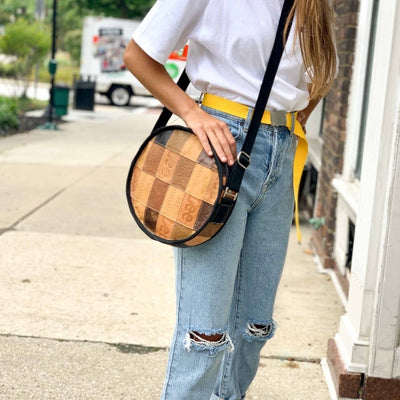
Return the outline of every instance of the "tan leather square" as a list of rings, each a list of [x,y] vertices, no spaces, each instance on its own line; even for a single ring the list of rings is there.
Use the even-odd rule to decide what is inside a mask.
[[[219,176],[217,171],[212,171],[211,175],[210,176],[210,180],[207,188],[204,193],[203,198],[204,201],[211,204],[214,204],[219,197]]]
[[[149,152],[154,143],[152,142],[150,142],[143,150],[135,165],[141,169],[142,169],[145,162],[147,158]]]
[[[165,239],[171,239],[174,227],[175,221],[172,220],[160,214],[157,221],[156,230],[156,234],[161,237]]]
[[[142,171],[141,171],[139,179],[135,181],[135,185],[131,187],[131,197],[136,200],[142,202],[143,204],[147,204],[148,197],[152,187],[155,178],[152,176]]]
[[[188,184],[186,190],[186,192],[199,198],[199,199],[203,199],[205,195],[205,191],[207,190],[210,180],[213,175],[213,171],[199,164],[196,164],[194,169],[192,173]]]
[[[198,214],[200,210],[201,204],[201,200],[187,194],[185,194],[183,199],[179,213],[177,217],[177,222],[189,228],[193,228],[196,222]]]
[[[203,148],[196,135],[191,134],[187,140],[182,148],[182,154],[185,154],[186,157],[196,162],[203,150]]]
[[[169,186],[163,203],[161,209],[160,213],[165,216],[173,220],[176,220],[185,194],[183,191],[178,188],[173,186]]]
[[[146,209],[145,205],[136,200],[135,199],[132,203],[135,211],[135,213],[138,219],[142,222],[144,221],[145,207]]]

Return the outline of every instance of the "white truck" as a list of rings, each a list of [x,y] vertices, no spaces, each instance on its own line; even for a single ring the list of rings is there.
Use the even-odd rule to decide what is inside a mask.
[[[146,96],[150,94],[130,72],[125,68],[123,60],[123,52],[133,33],[141,21],[104,17],[97,17],[91,16],[84,19],[82,36],[80,74],[82,78],[86,77],[96,81],[96,92],[101,94],[107,96],[111,103],[118,106],[125,106],[129,104],[131,96],[136,95]],[[173,52],[170,56],[165,66],[171,77],[176,81],[184,69],[188,49],[187,46],[179,52]],[[191,86],[188,91],[192,97],[197,98],[200,93]]]

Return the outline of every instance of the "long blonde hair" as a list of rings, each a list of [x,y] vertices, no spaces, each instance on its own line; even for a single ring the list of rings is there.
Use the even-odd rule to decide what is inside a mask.
[[[299,40],[303,59],[305,67],[308,71],[312,82],[310,94],[310,99],[316,99],[324,97],[330,89],[336,74],[336,52],[334,39],[333,18],[333,10],[330,4],[330,0],[295,0],[288,21],[296,15],[294,23],[296,41]],[[285,38],[288,33],[286,25],[285,34]]]

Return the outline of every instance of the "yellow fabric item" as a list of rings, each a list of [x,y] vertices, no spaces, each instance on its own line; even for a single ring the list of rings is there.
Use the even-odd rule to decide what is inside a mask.
[[[297,239],[300,243],[302,238],[300,229],[298,203],[299,189],[302,174],[307,157],[308,151],[308,143],[303,129],[297,118],[297,112],[295,113],[286,113],[286,126],[290,131],[292,128],[292,121],[293,115],[296,119],[294,122],[294,134],[298,137],[298,141],[293,166],[293,184],[295,207],[295,221],[297,232]],[[207,107],[222,111],[241,118],[246,119],[248,115],[249,107],[247,106],[221,97],[206,93],[203,98],[202,104]],[[261,123],[266,124],[271,124],[271,113],[266,110],[263,115]]]

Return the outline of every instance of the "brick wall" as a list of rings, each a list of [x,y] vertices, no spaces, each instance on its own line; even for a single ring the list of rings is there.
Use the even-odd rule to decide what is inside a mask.
[[[332,266],[332,256],[335,234],[336,197],[331,182],[335,175],[342,172],[346,134],[346,122],[351,78],[353,64],[359,2],[358,0],[334,0],[334,6],[336,14],[336,37],[338,54],[340,62],[338,76],[326,100],[323,124],[323,137],[322,164],[319,173],[315,212],[315,217],[325,217],[325,225],[316,230],[312,240],[326,268]]]

